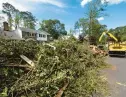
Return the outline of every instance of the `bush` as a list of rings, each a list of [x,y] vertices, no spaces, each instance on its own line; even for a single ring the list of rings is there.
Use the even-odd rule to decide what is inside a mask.
[[[8,74],[5,76],[6,80],[11,80],[3,87],[7,87],[7,94],[11,97],[16,97],[14,96],[23,97],[28,97],[26,96],[33,97],[62,97],[90,97],[94,95],[97,95],[97,97],[105,97],[108,93],[108,88],[106,80],[104,80],[100,73],[100,71],[108,65],[104,63],[104,58],[101,56],[92,54],[87,45],[79,42],[74,39],[70,39],[66,40],[60,40],[52,44],[56,47],[56,50],[48,46],[42,46],[35,43],[34,46],[32,43],[30,44],[31,48],[23,44],[29,44],[26,42],[22,44],[17,43],[17,46],[12,47],[12,49],[18,48],[17,49],[18,53],[19,54],[32,53],[35,57],[32,56],[32,58],[36,64],[35,68],[23,73],[19,72],[18,72],[20,76],[16,76],[13,72],[13,77]],[[32,51],[23,49],[23,48],[30,49]],[[13,52],[13,54],[17,53],[17,52]],[[24,68],[20,70],[24,71]],[[7,50],[9,53],[11,52]],[[6,76],[10,76],[10,78],[8,77]],[[7,85],[11,83],[11,85]],[[11,70],[10,68],[7,69]],[[0,83],[1,84],[4,82]]]

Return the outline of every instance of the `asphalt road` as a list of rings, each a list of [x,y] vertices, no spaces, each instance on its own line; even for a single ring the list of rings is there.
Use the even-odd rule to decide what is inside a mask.
[[[112,58],[108,57],[106,61],[113,66],[112,67],[112,68],[108,70],[106,70],[107,78],[108,78],[108,82],[109,82],[112,89],[111,90],[111,96],[109,97],[126,97],[126,58],[124,58],[110,57]]]

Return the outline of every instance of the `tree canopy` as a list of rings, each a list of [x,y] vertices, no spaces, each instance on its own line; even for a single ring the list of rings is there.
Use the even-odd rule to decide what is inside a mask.
[[[104,13],[105,9],[105,8],[107,4],[106,1],[103,5],[101,1],[102,0],[94,0],[90,2],[89,1],[88,8],[87,12],[86,12],[84,17],[79,19],[75,24],[75,27],[73,28],[78,29],[82,29],[81,32],[86,34],[90,37],[91,36],[95,37],[97,42],[98,42],[98,39],[103,31],[105,31],[107,26],[105,25],[101,25],[98,20],[98,18],[107,15]]]
[[[22,12],[17,9],[12,5],[8,3],[3,3],[3,8],[2,12],[8,16],[8,21],[10,29],[12,29],[12,27],[13,25],[16,29],[17,26],[21,26],[29,28],[35,29],[35,25],[36,21],[35,15],[34,17],[32,13],[27,11],[23,12]]]
[[[114,35],[116,35],[114,36],[121,39],[121,41],[126,41],[126,26],[120,26],[122,27],[118,27],[114,29],[110,29],[109,32],[113,34]]]
[[[56,39],[61,35],[66,35],[67,33],[65,29],[65,25],[58,20],[56,19],[54,20],[50,19],[48,20],[44,20],[40,23],[40,27],[39,30],[43,30],[51,34],[54,39]]]
[[[2,16],[0,16],[0,27],[1,27],[3,23],[5,20],[6,19]]]

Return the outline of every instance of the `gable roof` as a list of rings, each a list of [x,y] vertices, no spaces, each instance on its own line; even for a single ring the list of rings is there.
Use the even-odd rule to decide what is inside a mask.
[[[26,32],[38,33],[42,33],[47,35],[51,35],[45,31],[35,30],[33,29],[20,27],[20,30]]]
[[[51,35],[45,31],[41,30],[43,31],[37,30],[38,33],[42,33],[47,35]]]
[[[20,27],[20,30],[26,32],[38,33],[36,32],[38,31],[33,29],[27,28],[26,28]]]

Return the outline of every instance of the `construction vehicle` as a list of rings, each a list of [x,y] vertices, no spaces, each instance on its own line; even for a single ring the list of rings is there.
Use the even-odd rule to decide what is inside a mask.
[[[99,41],[100,43],[104,35],[105,36],[106,35],[107,36],[114,40],[115,41],[108,41],[108,53],[110,57],[115,56],[121,56],[125,57],[126,55],[126,43],[124,42],[120,42],[120,40],[113,35],[107,31],[105,32],[103,32],[99,39]]]

